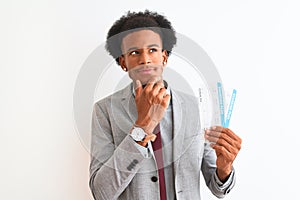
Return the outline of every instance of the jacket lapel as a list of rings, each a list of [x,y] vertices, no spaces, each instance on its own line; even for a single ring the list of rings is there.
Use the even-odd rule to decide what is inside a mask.
[[[135,122],[137,118],[137,111],[135,103],[135,100],[132,91],[132,83],[125,88],[124,89],[121,95],[121,104],[123,108],[133,123],[135,123]]]
[[[187,117],[185,111],[185,109],[183,109],[184,104],[182,99],[177,93],[172,90],[172,94],[173,114],[173,149],[174,169],[174,174],[176,174],[176,171],[178,167],[179,161],[180,156],[182,155],[184,140],[184,132],[185,127],[183,123],[182,122],[185,117]]]

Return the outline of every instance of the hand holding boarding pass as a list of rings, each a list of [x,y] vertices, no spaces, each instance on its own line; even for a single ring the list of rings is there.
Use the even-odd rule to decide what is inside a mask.
[[[241,148],[242,141],[240,137],[236,135],[233,131],[228,128],[231,115],[236,95],[236,90],[233,90],[233,92],[225,121],[223,101],[223,96],[220,88],[222,84],[218,83],[219,100],[220,110],[220,114],[222,126],[214,126],[205,130],[205,137],[210,143],[211,147],[216,151],[217,159],[216,163],[217,167],[217,173],[219,178],[223,181],[227,179],[230,174],[232,170],[233,161],[234,161],[238,153]]]

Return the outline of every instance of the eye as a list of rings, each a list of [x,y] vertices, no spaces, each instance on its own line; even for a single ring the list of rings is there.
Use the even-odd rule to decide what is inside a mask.
[[[155,48],[151,48],[150,50],[151,54],[153,52],[157,52],[157,49]]]
[[[139,53],[138,51],[133,51],[129,52],[129,55],[135,55]]]

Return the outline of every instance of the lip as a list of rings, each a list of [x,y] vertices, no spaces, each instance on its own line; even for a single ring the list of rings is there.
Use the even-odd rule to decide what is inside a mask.
[[[144,69],[138,70],[138,73],[144,74],[148,74],[152,73],[153,69],[151,68],[148,68]]]

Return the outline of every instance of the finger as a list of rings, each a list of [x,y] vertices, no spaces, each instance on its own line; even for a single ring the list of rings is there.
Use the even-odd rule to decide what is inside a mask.
[[[143,141],[138,141],[137,143],[145,147],[146,147],[147,143],[150,141],[154,142],[157,136],[154,134],[150,134],[146,136]]]
[[[234,148],[238,150],[238,152],[241,148],[241,139],[237,138],[239,137],[237,136],[233,133],[233,136],[232,134],[228,134],[225,132],[226,133],[222,133],[220,136],[220,139],[218,140],[223,140],[227,142],[229,144]],[[227,131],[230,129],[226,130]]]
[[[227,128],[220,126],[214,126],[208,129],[211,130],[218,132],[223,132],[225,128],[226,129]]]
[[[163,99],[163,98],[166,94],[166,90],[163,86],[163,88],[160,88],[156,96],[156,98],[159,104]]]
[[[162,88],[165,88],[163,80],[161,77],[156,77],[156,81],[157,81],[153,86],[152,90],[151,91],[147,90],[151,93],[152,96],[156,97],[159,93]]]
[[[157,82],[155,83],[162,85],[164,88],[164,82],[161,76],[158,76],[157,78]]]
[[[205,130],[205,139],[206,139],[211,142],[216,143],[218,140],[221,134],[221,132],[214,131],[210,129],[206,129],[208,130]]]
[[[150,134],[149,136],[149,140],[153,142],[156,140],[157,136],[154,134]]]
[[[220,142],[225,141],[232,146],[236,146],[236,144],[237,142],[232,138],[225,133],[221,133],[219,137],[219,140],[222,141]]]
[[[135,89],[136,97],[139,97],[142,92],[142,85],[140,80],[136,80],[136,84]]]
[[[237,146],[232,145],[225,140],[223,139],[219,139],[216,143],[215,145],[217,145],[221,147],[223,147],[229,152],[235,155],[237,155],[237,154],[239,150],[239,148],[235,147]]]
[[[217,143],[220,139],[224,140],[231,145],[233,145],[234,141],[226,134],[222,132],[219,132],[210,130],[206,130],[205,133],[205,138],[211,142]]]
[[[223,146],[222,146],[215,144],[211,144],[211,146],[216,152],[216,154],[218,157],[222,155],[223,157],[224,155],[225,160],[232,162],[233,162],[237,155],[237,153],[233,153],[229,151]]]
[[[162,79],[158,76],[153,76],[155,77],[150,78],[148,82],[149,83],[155,84],[156,83],[160,81]]]
[[[240,143],[242,142],[241,138],[236,135],[233,131],[227,128],[225,128],[221,126],[216,126],[212,127],[208,130],[211,130],[224,133],[227,135],[228,135],[229,138],[231,138],[236,141]]]
[[[225,131],[225,132],[228,136],[241,144],[242,143],[242,139],[237,135],[230,129],[226,128]]]
[[[163,83],[163,82],[160,81],[158,82],[153,86],[152,93],[155,97],[156,96],[160,93],[162,89],[165,89],[165,87]]]
[[[225,132],[219,132],[208,130],[205,135],[205,139],[206,138],[210,141],[215,143],[216,145],[224,147],[228,151],[236,155],[239,151],[241,148],[241,144],[240,142],[235,140],[228,135],[226,133],[227,129]]]
[[[205,135],[205,139],[212,143],[216,143],[218,139],[218,138],[210,136],[206,134]]]
[[[153,86],[159,81],[161,80],[161,77],[156,76],[154,77],[153,77],[150,79],[145,87],[145,89],[149,90],[148,91],[152,90]]]
[[[223,132],[219,132],[208,130],[206,130],[205,137],[207,140],[213,143],[218,144],[225,147],[231,152],[234,152],[230,150],[232,148],[236,149],[238,152],[241,148],[241,143],[237,141],[236,141],[232,138],[230,138],[227,134]],[[226,147],[229,146],[231,147]]]
[[[165,108],[167,108],[170,102],[171,97],[170,94],[166,94],[163,98],[163,102],[162,100],[161,105]]]
[[[231,154],[225,147],[214,144],[209,145],[215,150],[217,157],[223,156],[227,161],[232,159],[234,157]]]

